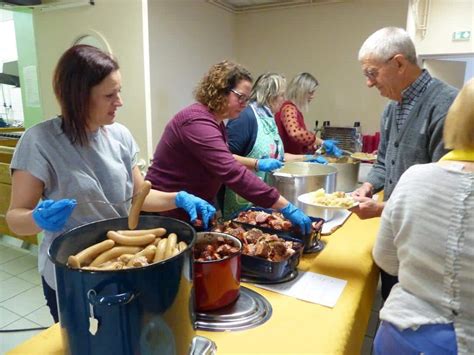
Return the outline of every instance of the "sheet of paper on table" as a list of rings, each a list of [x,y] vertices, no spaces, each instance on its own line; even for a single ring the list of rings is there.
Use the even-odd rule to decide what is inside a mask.
[[[294,280],[279,284],[267,284],[263,285],[257,284],[255,286],[265,289],[292,297],[309,302],[318,304],[329,307],[334,307],[348,281],[310,272],[299,271],[298,275]]]

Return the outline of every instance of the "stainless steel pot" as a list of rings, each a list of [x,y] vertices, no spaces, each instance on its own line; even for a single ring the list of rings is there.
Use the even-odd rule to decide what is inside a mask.
[[[333,210],[326,210],[318,211],[318,215],[313,215],[314,211],[310,211],[307,206],[298,201],[298,197],[302,194],[314,191],[323,187],[327,193],[331,193],[335,191],[336,186],[337,168],[331,166],[302,162],[286,163],[283,168],[270,174],[269,180],[269,184],[277,189],[283,197],[303,210],[307,214],[314,217],[319,217],[327,220],[331,219],[334,212]]]
[[[358,178],[360,165],[360,161],[351,158],[347,156],[345,156],[333,161],[334,158],[330,158],[326,157],[329,161],[329,165],[335,167],[338,172],[337,176],[336,191],[351,192],[357,188],[358,184]]]

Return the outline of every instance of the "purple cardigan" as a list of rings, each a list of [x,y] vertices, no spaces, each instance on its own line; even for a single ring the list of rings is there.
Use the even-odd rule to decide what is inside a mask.
[[[251,171],[236,161],[228,147],[224,124],[218,124],[214,116],[207,107],[199,103],[194,103],[177,113],[167,125],[154,154],[153,162],[148,171],[146,179],[150,181],[155,189],[167,192],[187,191],[212,203],[220,187],[224,184],[246,199],[258,206],[269,208],[277,201],[280,195],[276,189],[267,185]],[[187,215],[181,211],[175,210],[164,214],[187,220]]]

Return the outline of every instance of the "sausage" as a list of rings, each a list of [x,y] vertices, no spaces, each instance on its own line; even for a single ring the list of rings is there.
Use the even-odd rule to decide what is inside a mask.
[[[157,237],[153,243],[153,245],[158,246],[159,243],[162,238],[158,237]]]
[[[132,199],[132,203],[129,211],[128,222],[128,226],[131,230],[135,229],[138,225],[139,219],[139,215],[143,205],[145,199],[151,189],[151,182],[145,180],[141,188],[136,197]]]
[[[159,241],[155,255],[154,260],[154,262],[157,262],[163,260],[165,256],[165,254],[167,243],[167,238],[164,238]]]
[[[112,262],[108,262],[98,266],[98,271],[104,271],[119,270],[123,268],[124,267],[124,263],[119,261],[116,261]]]
[[[177,236],[175,233],[171,233],[168,235],[165,253],[165,259],[169,258],[169,257],[173,256],[173,251],[175,248],[177,244]]]
[[[89,266],[98,266],[106,262],[116,258],[122,255],[123,254],[135,254],[141,251],[143,249],[142,248],[134,246],[117,246],[104,252],[95,258]]]
[[[135,257],[139,257],[144,256],[149,264],[151,262],[155,259],[154,258],[157,248],[154,244],[150,244],[152,245],[149,245],[144,249],[138,253],[133,256]]]
[[[83,250],[77,254],[75,256],[80,265],[88,265],[95,258],[100,254],[112,248],[115,244],[114,240],[107,239],[99,243],[93,245]]]
[[[179,252],[180,252],[184,251],[187,247],[187,245],[184,241],[180,241],[178,244],[177,249],[178,247]]]
[[[125,264],[126,264],[136,255],[132,254],[123,254],[118,257],[118,261],[120,261],[124,263]]]
[[[68,257],[68,260],[67,265],[72,268],[75,269],[79,269],[81,266],[79,261],[77,257],[78,256],[72,255]]]
[[[123,235],[128,236],[139,236],[147,234],[153,234],[157,237],[161,237],[165,235],[167,232],[165,228],[153,228],[153,229],[133,230],[118,230],[117,232]]]
[[[137,256],[138,254],[134,256],[127,264],[128,267],[141,267],[149,265],[149,264],[146,257],[144,256]]]
[[[155,235],[153,234],[149,234],[138,236],[126,236],[122,235],[117,232],[113,231],[108,231],[107,233],[107,237],[112,240],[118,244],[128,246],[141,246],[152,243],[155,239]]]

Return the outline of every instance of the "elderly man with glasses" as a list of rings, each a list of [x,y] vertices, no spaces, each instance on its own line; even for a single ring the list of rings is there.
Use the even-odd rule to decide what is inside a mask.
[[[448,110],[457,94],[458,90],[431,76],[428,71],[418,66],[415,47],[407,32],[401,28],[387,27],[377,31],[367,38],[360,49],[358,57],[369,88],[376,87],[382,96],[390,99],[382,115],[381,122],[381,138],[376,161],[369,174],[366,182],[357,190],[353,194],[360,203],[353,211],[362,219],[381,216],[385,203],[390,197],[401,175],[412,165],[438,161],[446,152],[442,139],[444,121]],[[382,296],[385,300],[392,286],[398,281],[396,277],[382,273]],[[384,202],[376,202],[371,199],[372,194],[384,189]]]

